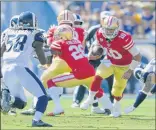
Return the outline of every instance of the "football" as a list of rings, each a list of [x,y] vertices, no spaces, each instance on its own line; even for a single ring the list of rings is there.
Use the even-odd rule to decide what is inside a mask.
[[[98,45],[94,45],[91,50],[91,54],[94,56],[100,55],[99,56],[103,55],[104,50],[103,50],[102,46]]]

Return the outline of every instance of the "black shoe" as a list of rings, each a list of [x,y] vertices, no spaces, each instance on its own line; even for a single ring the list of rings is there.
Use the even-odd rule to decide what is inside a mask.
[[[1,107],[2,111],[3,114],[7,114],[10,110],[11,109],[11,105],[10,102],[11,98],[9,90],[5,89],[3,89],[2,92]]]
[[[110,109],[105,109],[104,115],[108,115],[107,116],[111,114],[111,113]]]
[[[32,127],[51,127],[53,126],[47,123],[44,123],[44,122],[40,120],[38,121],[32,120]]]

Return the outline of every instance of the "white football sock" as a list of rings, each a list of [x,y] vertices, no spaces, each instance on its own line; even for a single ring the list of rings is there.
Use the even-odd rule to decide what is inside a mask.
[[[42,113],[38,111],[36,111],[34,116],[33,120],[37,121],[41,120],[41,118],[43,114],[44,113]]]
[[[63,109],[61,105],[60,98],[60,93],[61,95],[60,91],[61,93],[60,88],[55,87],[51,87],[50,89],[49,87],[48,93],[49,91],[49,95],[52,99],[55,105],[55,109],[58,110],[56,109],[60,110],[64,110]]]
[[[99,104],[100,102],[104,110],[105,109],[110,109],[111,110],[113,106],[113,105],[110,100],[106,94],[104,94],[101,98],[97,98],[99,99]]]
[[[114,105],[113,103],[115,113],[116,112],[120,112],[121,114],[121,108],[120,101],[117,101],[115,98],[114,101]]]
[[[94,98],[97,92],[89,90],[89,94],[87,99],[93,101],[94,101]]]

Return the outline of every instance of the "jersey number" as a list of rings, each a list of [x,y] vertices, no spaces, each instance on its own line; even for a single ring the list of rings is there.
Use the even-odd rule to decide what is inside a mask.
[[[85,57],[84,50],[83,46],[80,44],[78,46],[74,45],[72,45],[69,47],[69,51],[73,51],[72,52],[71,54],[74,59],[77,60],[82,58]]]
[[[24,47],[24,43],[25,44],[27,39],[27,35],[16,35],[18,36],[14,35],[9,35],[8,37],[8,41],[7,44],[8,42],[7,47],[7,52],[11,51],[12,49],[14,52],[18,52],[23,51]]]
[[[108,55],[114,59],[121,59],[122,57],[122,56],[119,52],[115,50],[109,49],[108,51]]]

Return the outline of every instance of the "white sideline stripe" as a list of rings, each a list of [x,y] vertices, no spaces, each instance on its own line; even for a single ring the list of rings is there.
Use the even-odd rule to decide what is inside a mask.
[[[74,78],[74,77],[73,73],[72,75],[67,75],[56,78],[51,81],[56,82],[64,81],[65,80]]]

